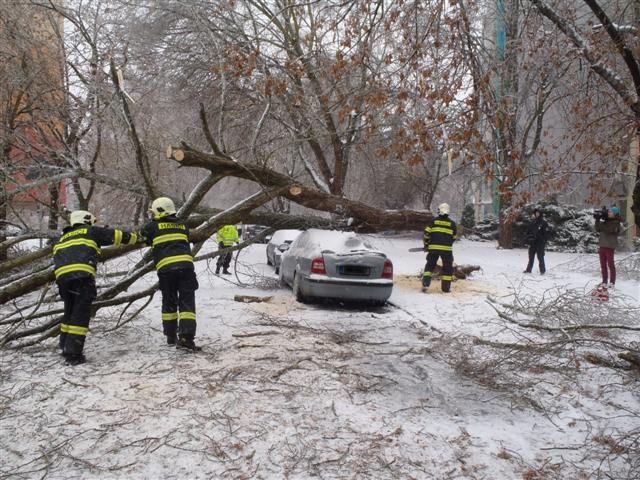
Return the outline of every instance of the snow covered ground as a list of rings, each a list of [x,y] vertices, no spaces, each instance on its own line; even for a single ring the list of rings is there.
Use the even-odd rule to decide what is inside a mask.
[[[626,478],[640,460],[617,439],[620,432],[640,432],[640,391],[637,374],[585,362],[580,355],[569,359],[511,345],[520,342],[550,342],[559,336],[524,329],[499,319],[486,295],[508,304],[516,293],[524,299],[538,298],[569,289],[589,291],[599,280],[596,255],[547,253],[547,275],[525,274],[526,250],[498,251],[493,243],[461,241],[455,245],[455,263],[482,266],[469,280],[454,282],[451,295],[442,294],[436,280],[428,294],[421,293],[418,275],[424,264],[424,254],[407,252],[410,247],[421,246],[418,236],[371,237],[374,244],[394,261],[396,286],[387,308],[368,308],[335,304],[303,305],[294,300],[290,290],[278,289],[272,269],[266,265],[265,245],[252,245],[238,255],[238,277],[215,277],[210,266],[199,264],[198,341],[204,351],[193,355],[165,346],[161,329],[159,293],[139,317],[116,330],[116,313],[102,310],[92,324],[85,351],[89,364],[67,367],[57,352],[55,339],[21,351],[2,349],[0,400],[0,478],[128,479],[283,478],[415,479]],[[640,282],[633,272],[623,272],[610,302],[597,308],[630,311],[640,306]],[[233,300],[235,294],[274,296],[268,303],[240,303]],[[608,341],[640,339],[637,331],[606,333]],[[105,269],[113,271],[128,267],[126,259]],[[155,273],[139,283],[153,284]],[[129,259],[130,265],[141,257],[138,252]]]

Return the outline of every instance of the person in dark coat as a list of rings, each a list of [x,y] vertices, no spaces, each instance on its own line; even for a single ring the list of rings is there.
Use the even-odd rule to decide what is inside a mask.
[[[616,206],[601,212],[597,212],[595,216],[595,229],[599,234],[599,255],[602,279],[602,285],[608,288],[614,288],[616,280],[616,272],[614,258],[614,252],[618,245],[618,236],[621,230],[620,211]]]
[[[548,233],[548,223],[544,220],[542,212],[537,208],[535,208],[533,213],[534,219],[530,224],[526,231],[525,238],[529,246],[528,252],[529,258],[528,264],[523,273],[530,273],[531,274],[536,254],[538,259],[539,269],[541,275],[545,274],[546,270],[545,261],[544,262],[545,249]]]
[[[153,201],[150,209],[153,219],[143,227],[142,234],[147,245],[152,247],[153,257],[159,280],[159,284],[162,295],[162,319],[163,331],[168,345],[174,345],[179,349],[199,350],[194,341],[196,330],[196,305],[195,292],[199,287],[194,267],[188,227],[176,217],[176,207],[169,197],[159,197]]]
[[[78,210],[70,214],[70,226],[65,227],[61,236],[53,247],[55,269],[54,273],[64,305],[64,316],[60,326],[59,346],[68,365],[78,365],[86,361],[83,351],[90,320],[92,303],[97,294],[95,280],[98,258],[102,246],[113,245],[135,244],[138,240],[137,234],[109,228],[95,226],[96,217],[88,211]]]

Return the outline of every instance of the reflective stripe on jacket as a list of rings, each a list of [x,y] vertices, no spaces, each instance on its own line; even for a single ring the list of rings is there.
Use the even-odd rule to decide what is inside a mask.
[[[424,233],[423,242],[426,250],[430,251],[451,252],[453,243],[457,238],[457,228],[456,223],[445,215],[439,215],[433,222],[433,223],[425,228]]]
[[[110,245],[133,244],[137,242],[137,235],[119,230],[95,226],[83,225],[67,226],[58,241],[54,244],[53,249],[56,281],[62,282],[85,277],[95,277],[98,258],[102,246]]]
[[[218,244],[222,243],[226,247],[231,246],[239,241],[238,233],[235,225],[225,225],[216,232],[216,237]]]
[[[188,227],[179,221],[174,214],[160,218],[152,220],[143,227],[142,234],[145,237],[147,245],[152,246],[153,254],[154,264],[158,273],[174,270],[185,269],[194,269],[193,260],[189,238],[189,231]]]

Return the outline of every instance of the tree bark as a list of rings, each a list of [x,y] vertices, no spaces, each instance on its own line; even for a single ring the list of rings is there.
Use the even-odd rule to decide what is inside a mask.
[[[60,192],[58,183],[52,182],[49,186],[49,194],[50,198],[49,211],[48,227],[49,231],[58,231],[59,215],[59,206]]]
[[[6,225],[8,209],[7,206],[9,200],[6,187],[7,183],[7,171],[9,163],[9,158],[10,146],[8,140],[5,140],[2,145],[2,150],[0,160],[0,244],[6,242],[7,238],[7,223]],[[7,254],[6,250],[0,250],[0,262],[7,260]]]
[[[519,62],[518,54],[519,32],[518,24],[519,18],[519,1],[505,1],[506,7],[504,11],[504,29],[505,37],[504,54],[499,53],[497,66],[498,74],[498,91],[496,95],[498,102],[496,141],[498,148],[498,164],[500,168],[500,179],[499,194],[500,198],[499,217],[499,231],[498,242],[500,247],[508,249],[513,248],[513,222],[511,210],[512,200],[516,181],[517,145],[518,94],[519,86],[518,78]]]
[[[0,244],[6,243],[7,239],[6,231],[7,227],[6,223],[7,217],[7,200],[5,183],[4,178],[4,173],[0,172]],[[7,257],[7,251],[7,249],[0,250],[0,262],[6,261]],[[0,167],[0,170],[4,171],[4,168]]]
[[[632,201],[633,203],[631,207],[634,217],[635,224],[637,229],[640,229],[640,115],[638,115],[635,128],[637,141],[639,146],[636,151],[636,180],[632,195]]]

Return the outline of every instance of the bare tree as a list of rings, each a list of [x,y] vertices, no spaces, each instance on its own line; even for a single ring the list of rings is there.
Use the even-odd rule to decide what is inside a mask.
[[[586,0],[582,2],[591,14],[591,18],[581,24],[575,23],[576,2],[558,2],[552,6],[542,0],[530,0],[540,14],[547,18],[565,37],[568,43],[582,59],[586,61],[590,68],[615,94],[618,100],[617,105],[620,110],[628,113],[628,129],[630,136],[636,140],[640,137],[640,53],[637,33],[640,26],[640,10],[636,2],[632,8],[625,2],[599,2],[595,0]],[[633,191],[633,210],[636,225],[640,227],[640,158],[636,158],[635,165],[637,178]]]

